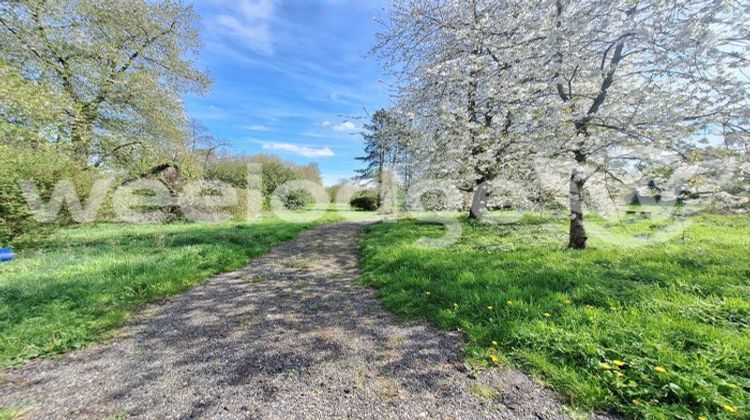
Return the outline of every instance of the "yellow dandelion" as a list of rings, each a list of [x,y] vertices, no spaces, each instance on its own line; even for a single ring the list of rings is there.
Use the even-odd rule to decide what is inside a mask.
[[[729,413],[736,413],[737,411],[737,409],[736,408],[728,404],[723,406],[724,410]]]
[[[658,366],[653,369],[658,373],[663,374],[667,372],[667,371],[664,367]]]
[[[609,370],[612,369],[611,365],[610,365],[607,363],[600,363],[600,367],[605,370]]]
[[[493,340],[492,342],[491,342],[493,346],[498,346],[498,342]]]
[[[490,312],[491,311],[493,310],[493,306],[488,305],[487,308]]]
[[[426,297],[427,296],[429,296],[432,294],[430,293],[432,292],[429,291],[425,292]]]
[[[498,356],[494,354],[491,354],[489,357],[489,358],[493,363],[497,363],[499,360]]]
[[[707,417],[705,416],[700,416],[699,415],[698,420],[707,420]]]
[[[507,305],[511,306],[515,303],[511,300],[509,300],[505,303],[507,303]]]
[[[544,317],[551,317],[552,315],[550,313],[546,312],[542,315],[544,315]]]
[[[614,361],[613,359],[613,364],[617,365],[615,366],[621,367],[625,365],[625,362],[621,361],[623,360],[616,359]]]

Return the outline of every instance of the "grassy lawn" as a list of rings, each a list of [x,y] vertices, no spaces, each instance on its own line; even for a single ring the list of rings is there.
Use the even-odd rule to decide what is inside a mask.
[[[409,220],[371,226],[363,239],[364,282],[378,288],[388,308],[406,317],[424,317],[443,329],[462,330],[467,337],[466,358],[479,365],[503,364],[518,367],[550,384],[577,408],[619,412],[628,416],[658,418],[748,418],[750,414],[750,220],[745,216],[707,216],[694,219],[677,238],[650,246],[629,248],[591,238],[589,251],[565,250],[566,221],[542,217],[526,217],[510,225],[481,225],[465,223],[461,241],[447,249],[423,249],[414,244],[419,237],[442,235],[442,226]],[[634,218],[615,231],[635,238],[651,235],[664,227]]]
[[[0,366],[17,365],[36,357],[69,351],[110,336],[132,312],[143,305],[183,292],[215,274],[241,268],[252,258],[263,254],[279,243],[294,238],[312,224],[292,224],[269,218],[257,224],[233,223],[216,225],[182,224],[150,226],[106,224],[60,230],[40,243],[20,245],[17,261],[0,265]],[[329,212],[319,222],[335,220],[340,217]]]

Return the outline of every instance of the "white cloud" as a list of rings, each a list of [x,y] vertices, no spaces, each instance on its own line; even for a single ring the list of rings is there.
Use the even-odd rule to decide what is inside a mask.
[[[263,150],[280,151],[287,152],[309,158],[328,157],[332,157],[336,154],[328,147],[320,148],[314,148],[288,143],[266,143],[262,145]]]
[[[276,0],[240,0],[227,3],[227,7],[231,8],[232,14],[220,14],[211,22],[213,26],[209,32],[219,34],[225,38],[240,41],[244,45],[259,53],[267,55],[273,54],[273,38],[271,30],[271,23],[274,13]]]
[[[212,120],[225,120],[231,117],[231,115],[223,109],[214,105],[213,105],[199,107],[190,114],[195,118],[199,120],[205,121]]]
[[[349,121],[347,121],[333,127],[334,131],[344,132],[348,132],[355,131],[358,127],[353,123]]]
[[[254,125],[245,126],[244,128],[251,131],[268,132],[273,130],[270,127],[263,125],[256,124]]]
[[[324,120],[321,124],[322,127],[326,127],[331,126],[331,122],[326,120],[325,122]]]
[[[326,134],[323,134],[311,131],[307,131],[299,133],[302,136],[316,138],[330,138],[330,136]]]

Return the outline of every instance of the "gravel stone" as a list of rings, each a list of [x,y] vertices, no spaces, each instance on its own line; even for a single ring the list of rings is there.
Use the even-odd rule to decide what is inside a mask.
[[[110,343],[94,346],[54,359],[35,361],[17,369],[4,372],[0,397],[0,406],[23,409],[27,418],[98,418],[111,417],[158,418],[360,418],[502,418],[555,419],[565,417],[560,403],[553,393],[520,372],[498,369],[480,372],[471,377],[460,360],[461,335],[441,332],[421,321],[401,322],[382,308],[375,291],[354,283],[359,274],[357,238],[365,223],[343,223],[315,228],[259,258],[240,271],[219,275],[181,296],[146,308]],[[473,386],[493,387],[497,391],[487,400],[471,390]]]

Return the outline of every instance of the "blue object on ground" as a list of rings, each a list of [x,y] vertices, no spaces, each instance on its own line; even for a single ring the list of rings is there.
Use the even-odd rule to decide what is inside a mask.
[[[0,248],[0,262],[5,262],[12,261],[15,257],[15,255],[12,250],[11,250],[7,248]]]

